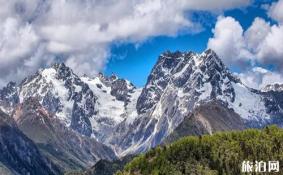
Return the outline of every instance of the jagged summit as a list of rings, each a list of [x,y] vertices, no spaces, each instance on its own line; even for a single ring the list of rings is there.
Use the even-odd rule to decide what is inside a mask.
[[[184,92],[194,91],[202,88],[203,85],[210,81],[213,86],[213,95],[215,98],[217,91],[222,94],[220,91],[221,88],[219,82],[227,81],[229,80],[236,83],[237,78],[232,75],[214,51],[209,49],[202,53],[198,54],[193,52],[180,52],[178,51],[173,53],[169,52],[162,53],[159,58],[157,63],[152,70],[148,79],[145,87],[139,99],[137,109],[139,113],[143,113],[149,108],[153,107],[154,103],[159,100],[164,89],[170,84],[179,88],[183,87]]]
[[[53,64],[52,63],[51,67],[57,69],[61,67],[64,68],[68,67],[64,64],[66,63],[60,62],[58,62]]]

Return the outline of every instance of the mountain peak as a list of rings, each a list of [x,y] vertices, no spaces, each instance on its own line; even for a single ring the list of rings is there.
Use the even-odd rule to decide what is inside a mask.
[[[203,52],[208,55],[210,54],[213,55],[217,55],[215,51],[209,48]]]
[[[63,79],[70,76],[75,75],[72,70],[72,69],[67,66],[63,63],[56,63],[51,67],[56,71],[58,78]]]
[[[214,62],[221,65],[221,66],[225,67],[225,66],[222,62],[222,61],[218,56],[215,51],[212,50],[212,49],[208,49],[203,52],[199,54],[195,52],[191,51],[181,52],[182,51],[177,51],[173,52],[169,51],[168,50],[162,53],[159,57],[157,64],[161,62],[165,62],[169,63],[169,62],[173,64],[173,68],[174,66],[173,62],[175,60],[186,61],[183,63],[188,64],[190,60],[191,59],[194,59],[195,64],[199,65],[199,63],[212,62]],[[176,64],[179,61],[175,61]],[[187,58],[188,58],[190,59],[186,59]]]
[[[187,52],[182,52],[178,51],[174,52],[167,51],[161,54],[156,64],[152,70],[147,82],[146,86],[141,95],[139,99],[139,102],[137,107],[138,113],[143,113],[148,109],[154,107],[154,105],[160,98],[163,92],[169,84],[174,84],[171,86],[175,86],[179,88],[183,88],[186,92],[194,89],[193,86],[200,88],[205,82],[211,81],[216,82],[224,77],[230,75],[228,70],[213,50],[209,49],[204,52],[200,54],[191,51]],[[206,77],[210,77],[206,81]],[[223,76],[222,78],[222,74],[226,74]]]
[[[181,55],[185,54],[180,51],[177,51],[173,52],[168,50],[164,52],[161,54],[161,57],[173,58],[177,58],[183,56]]]
[[[54,63],[51,67],[55,69],[64,68],[68,67],[65,65],[66,64],[62,62],[58,63],[60,62],[56,63]]]
[[[208,49],[199,55],[202,57],[204,63],[205,62],[214,62],[221,65],[222,67],[226,67],[223,62],[216,53],[216,52],[211,49]]]

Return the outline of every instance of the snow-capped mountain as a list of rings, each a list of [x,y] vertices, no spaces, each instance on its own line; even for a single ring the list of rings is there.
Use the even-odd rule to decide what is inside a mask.
[[[160,56],[157,63],[154,67],[143,90],[137,101],[137,111],[139,115],[129,126],[123,123],[118,127],[116,132],[123,139],[117,139],[118,136],[114,137],[112,144],[116,144],[120,150],[116,150],[121,155],[126,155],[131,153],[142,152],[161,143],[164,138],[174,131],[177,126],[198,107],[212,101],[216,101],[227,109],[231,109],[240,116],[246,127],[261,127],[271,123],[277,123],[282,124],[283,104],[279,94],[275,95],[265,93],[246,87],[237,77],[232,74],[212,50],[208,50],[201,54],[190,52],[183,53],[179,52],[172,53],[166,52]]]
[[[85,136],[92,137],[103,143],[107,143],[106,141],[113,132],[113,129],[124,120],[132,120],[138,116],[136,110],[136,105],[138,97],[141,93],[141,89],[136,88],[133,84],[126,80],[118,78],[117,76],[113,75],[109,77],[100,74],[96,77],[91,78],[85,76],[79,77],[68,67],[62,63],[53,65],[52,67],[40,70],[35,74],[23,80],[18,86],[12,82],[10,83],[0,91],[0,106],[11,113],[19,103],[22,103],[31,97],[37,99],[42,106],[47,109],[48,112],[54,115],[66,126],[71,128]]]
[[[63,64],[57,64],[51,67],[39,71],[34,75],[27,78],[18,85],[11,83],[0,92],[0,105],[7,111],[13,111],[16,105],[31,97],[38,99],[39,103],[66,126],[85,136],[94,138],[98,141],[111,147],[118,156],[142,152],[161,143],[167,137],[184,121],[191,116],[196,116],[197,122],[202,124],[208,133],[221,129],[241,129],[247,127],[261,127],[273,123],[283,126],[283,92],[264,92],[247,87],[234,75],[228,69],[217,55],[210,49],[200,54],[189,52],[162,53],[150,74],[144,88],[137,88],[127,80],[121,79],[114,75],[108,77],[100,74],[95,77],[78,76],[69,68]],[[207,103],[212,110],[215,117],[219,117],[215,120],[220,122],[216,125],[209,116],[202,117],[193,114],[204,114],[196,111],[202,109]],[[225,114],[217,116],[217,110]]]
[[[36,97],[45,108],[52,113],[55,113],[58,118],[68,126],[69,126],[83,135],[90,136],[92,132],[92,130],[89,118],[96,113],[95,107],[96,97],[86,84],[69,68],[62,64],[55,64],[50,68],[44,69],[39,71],[34,75],[25,79],[18,87],[18,93],[20,101],[21,102],[30,97]]]

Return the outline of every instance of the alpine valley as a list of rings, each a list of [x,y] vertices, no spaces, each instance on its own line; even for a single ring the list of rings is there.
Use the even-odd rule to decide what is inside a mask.
[[[228,69],[214,51],[209,49],[200,54],[189,52],[165,52],[160,55],[143,88],[137,88],[131,82],[113,75],[109,77],[102,74],[93,77],[79,76],[71,69],[62,63],[56,64],[49,68],[43,69],[26,78],[20,83],[9,82],[0,92],[0,150],[6,154],[0,154],[0,172],[15,174],[63,174],[67,172],[87,169],[99,162],[98,166],[113,161],[120,161],[125,156],[128,160],[130,155],[142,153],[158,145],[170,143],[184,136],[195,135],[211,134],[217,131],[242,130],[248,128],[262,128],[273,123],[283,128],[283,92],[280,85],[270,85],[262,90],[252,89],[243,84],[239,78],[231,72]]]

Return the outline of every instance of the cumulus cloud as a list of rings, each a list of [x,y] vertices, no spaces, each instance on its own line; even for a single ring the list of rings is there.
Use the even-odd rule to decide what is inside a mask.
[[[235,63],[241,63],[247,59],[248,58],[252,58],[252,54],[247,50],[247,45],[244,38],[243,33],[244,32],[242,27],[238,21],[231,17],[227,17],[220,16],[218,19],[214,29],[213,28],[214,37],[209,39],[208,44],[208,48],[210,48],[216,51],[219,56],[220,56],[227,65],[231,65]]]
[[[283,78],[282,74],[270,71],[261,67],[255,67],[250,70],[242,73],[236,74],[239,76],[243,83],[249,87],[256,89],[261,89],[265,87],[266,85],[270,84],[281,83],[283,82]]]
[[[216,52],[224,61],[229,67],[237,66],[241,66],[242,70],[238,75],[244,83],[253,88],[261,88],[268,84],[278,83],[283,82],[283,43],[282,45],[283,37],[283,15],[282,11],[283,5],[283,0],[280,0],[272,4],[266,8],[268,15],[276,21],[276,23],[272,24],[261,18],[255,18],[251,26],[245,31],[238,21],[231,17],[224,17],[222,16],[218,17],[215,27],[213,30],[213,37],[210,38],[208,42],[207,47],[215,50]],[[275,68],[272,72],[266,69],[256,66],[258,65],[271,65]]]
[[[268,11],[269,16],[273,18],[275,20],[281,23],[283,23],[283,0],[279,0],[278,2],[274,2],[269,9],[269,13]]]
[[[126,0],[122,1],[112,0],[31,0],[8,0],[10,1],[0,0],[0,79],[1,85],[8,80],[18,80],[36,70],[59,60],[64,62],[75,69],[80,73],[94,74],[102,69],[107,62],[107,57],[111,54],[108,47],[114,42],[141,42],[151,37],[163,35],[168,36],[173,36],[178,35],[180,31],[197,31],[196,24],[189,19],[187,14],[192,11],[196,11],[200,10],[215,13],[228,9],[246,6],[250,4],[250,0],[216,0],[212,1],[202,0],[197,1],[193,0]]]
[[[267,64],[274,65],[277,71],[283,72],[283,47],[282,43],[283,39],[283,26],[280,24],[274,24],[272,25],[268,22],[261,18],[256,18],[251,25],[245,32],[242,27],[238,21],[231,17],[219,17],[215,26],[213,30],[214,36],[210,38],[208,42],[207,47],[215,50],[219,55],[229,66],[236,65],[240,65],[245,68],[259,64]]]
[[[15,62],[22,57],[28,56],[26,55],[30,53],[31,49],[32,50],[35,48],[38,42],[38,38],[33,29],[31,25],[27,24],[20,24],[20,23],[17,19],[13,18],[7,18],[6,20],[1,23],[0,24],[0,36],[1,40],[0,59],[0,69],[4,69],[7,65]]]

